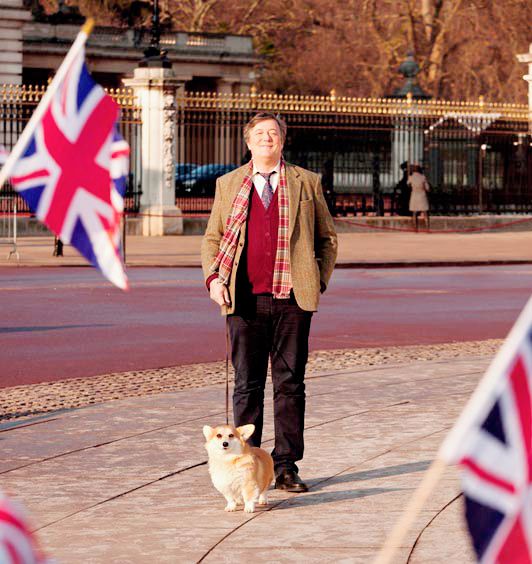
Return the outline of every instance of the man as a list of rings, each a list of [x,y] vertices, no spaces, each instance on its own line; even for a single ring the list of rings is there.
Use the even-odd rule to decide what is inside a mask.
[[[222,307],[222,314],[227,314],[235,375],[233,409],[236,426],[253,423],[256,429],[249,442],[260,447],[262,437],[264,392],[269,357],[271,361],[274,402],[275,445],[272,454],[275,466],[276,488],[296,492],[305,492],[308,488],[299,476],[296,462],[302,459],[305,403],[304,375],[308,354],[308,342],[312,313],[317,310],[320,292],[325,291],[334,267],[337,253],[337,239],[332,219],[326,205],[318,175],[285,162],[281,157],[286,134],[286,123],[273,113],[263,112],[254,116],[244,128],[244,136],[252,157],[250,163],[218,178],[214,203],[202,245],[202,264],[211,299]]]

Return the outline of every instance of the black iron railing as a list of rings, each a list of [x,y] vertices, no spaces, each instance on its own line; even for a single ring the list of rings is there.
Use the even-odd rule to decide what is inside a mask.
[[[125,199],[126,212],[139,212],[141,191],[141,126],[140,110],[131,91],[124,89],[112,89],[107,92],[119,103],[121,108],[119,126],[121,133],[131,148],[130,163],[130,171]],[[8,150],[13,147],[43,95],[46,87],[42,87],[11,85],[0,85],[0,144]],[[29,209],[22,197],[13,190],[10,184],[6,183],[0,192],[0,213],[12,213],[16,202],[17,213],[29,213]]]
[[[527,107],[508,104],[488,104],[483,101],[468,103],[387,99],[362,99],[260,95],[253,91],[249,94],[229,95],[190,93],[178,99],[176,171],[176,193],[183,213],[205,212],[205,201],[196,199],[213,197],[216,177],[249,160],[242,132],[244,125],[256,111],[269,110],[280,113],[287,122],[288,130],[284,153],[286,160],[321,174],[324,192],[334,214],[382,215],[408,213],[408,194],[405,186],[410,166],[416,163],[422,166],[431,186],[430,201],[432,213],[441,214],[502,213],[532,212],[532,139],[529,132]]]

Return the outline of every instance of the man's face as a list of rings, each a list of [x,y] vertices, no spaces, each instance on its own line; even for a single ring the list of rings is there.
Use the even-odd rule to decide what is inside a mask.
[[[251,130],[249,134],[249,138],[247,142],[248,147],[251,152],[253,159],[270,160],[276,162],[280,160],[283,146],[280,129],[276,121],[272,119],[267,119],[257,123]]]

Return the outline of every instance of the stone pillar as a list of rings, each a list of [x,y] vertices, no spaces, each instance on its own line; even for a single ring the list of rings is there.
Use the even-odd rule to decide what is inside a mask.
[[[176,91],[176,104],[177,120],[176,143],[176,148],[175,159],[178,164],[182,164],[186,162],[185,129],[183,114],[183,109],[185,105],[185,99],[186,95],[185,86],[186,82],[192,80],[192,75],[177,75],[176,80],[178,80],[178,87]]]
[[[134,77],[123,80],[125,86],[133,89],[141,107],[142,127],[142,191],[140,213],[146,215],[142,216],[142,235],[147,236],[157,236],[183,233],[183,219],[179,217],[180,211],[175,204],[175,171],[176,131],[176,94],[182,83],[175,76],[171,69],[154,67],[139,67],[134,70]]]
[[[0,36],[2,40],[0,54],[0,84],[22,84],[23,54],[23,35],[22,28],[25,22],[31,21],[31,14],[28,10],[24,9],[22,0],[0,0]]]

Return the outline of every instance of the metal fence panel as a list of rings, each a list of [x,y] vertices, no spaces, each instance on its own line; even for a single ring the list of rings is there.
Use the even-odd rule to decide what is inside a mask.
[[[121,107],[119,126],[122,135],[131,147],[130,166],[130,171],[125,199],[125,211],[138,213],[140,205],[142,169],[141,156],[141,125],[140,110],[131,91],[124,89],[113,89],[108,92]],[[46,86],[6,85],[0,85],[0,144],[9,150],[13,147],[46,90]],[[30,211],[24,200],[12,187],[8,181],[2,188],[2,192],[0,200],[0,213],[7,214],[13,213],[16,205],[17,213],[29,213]]]
[[[451,214],[532,212],[532,151],[526,106],[486,104],[482,99],[473,103],[384,99],[362,99],[261,95],[253,91],[248,95],[225,95],[189,93],[178,99],[176,166],[176,194],[183,213],[205,212],[213,196],[216,177],[246,162],[249,158],[242,135],[243,126],[257,111],[279,112],[289,125],[284,153],[286,160],[321,174],[325,195],[334,214],[388,214],[405,213],[405,201],[401,202],[402,165],[421,164],[431,184],[431,212],[439,214]]]

